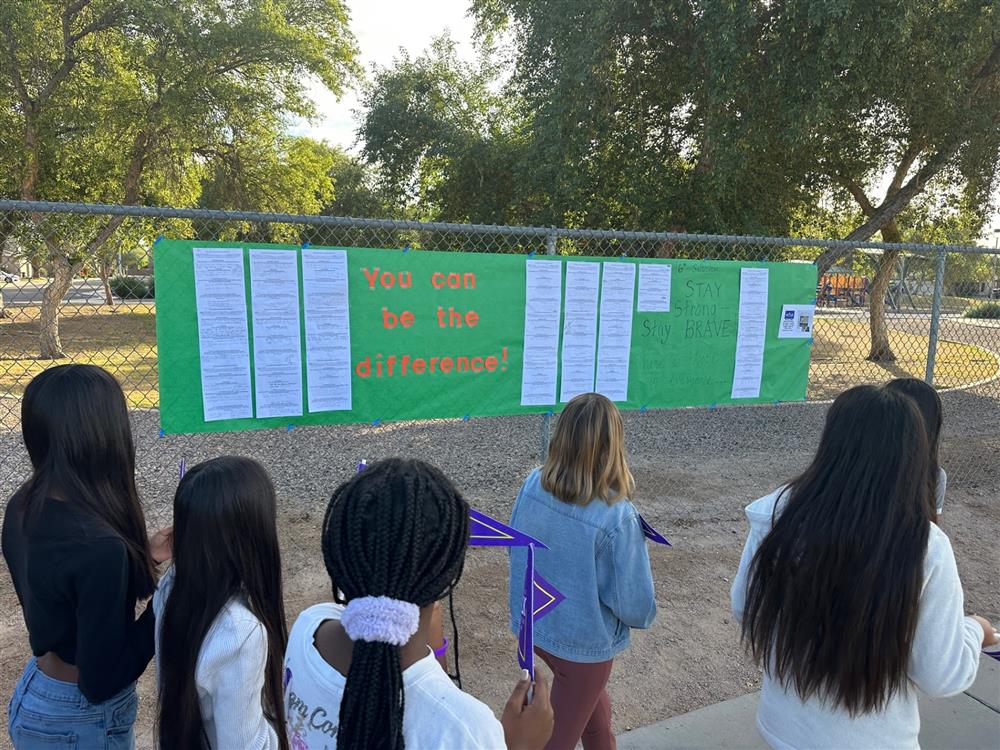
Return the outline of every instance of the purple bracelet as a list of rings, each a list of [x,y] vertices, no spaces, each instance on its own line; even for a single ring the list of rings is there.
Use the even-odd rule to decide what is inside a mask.
[[[442,644],[439,648],[433,650],[434,656],[437,658],[441,658],[446,655],[449,641],[448,641],[447,637],[444,637]]]

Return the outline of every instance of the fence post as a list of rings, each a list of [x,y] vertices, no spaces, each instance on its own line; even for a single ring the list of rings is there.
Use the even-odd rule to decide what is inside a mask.
[[[925,375],[925,380],[928,384],[933,385],[937,343],[938,337],[946,257],[946,252],[943,248],[937,251],[936,271],[933,298]]]
[[[540,463],[544,463],[546,459],[547,455],[549,440],[551,417],[551,413],[543,413],[540,425],[539,446]],[[552,256],[556,255],[556,244],[557,236],[554,231],[546,235],[546,254]]]

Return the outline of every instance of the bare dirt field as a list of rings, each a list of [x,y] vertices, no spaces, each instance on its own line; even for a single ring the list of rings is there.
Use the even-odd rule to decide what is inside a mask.
[[[807,462],[816,443],[826,406],[812,404],[775,407],[633,413],[625,415],[630,456],[638,487],[635,501],[646,517],[674,543],[674,548],[650,547],[659,611],[652,629],[634,633],[632,648],[616,661],[610,684],[616,731],[623,731],[751,691],[759,685],[759,673],[742,654],[728,608],[729,585],[739,560],[746,529],[742,507],[791,476]],[[181,455],[190,463],[220,453],[254,455],[268,466],[280,494],[287,613],[291,621],[304,607],[328,598],[329,588],[319,551],[318,530],[325,502],[335,485],[351,475],[359,458],[376,459],[392,455],[419,457],[439,465],[461,488],[473,506],[505,519],[522,480],[538,460],[538,418],[497,418],[374,427],[364,426],[158,439],[156,412],[136,412],[135,429],[139,446],[139,476],[151,526],[169,521],[169,504]],[[995,589],[1000,563],[996,541],[1000,525],[998,439],[982,437],[978,426],[985,414],[996,414],[995,402],[970,392],[947,396],[943,465],[970,468],[952,472],[943,527],[952,540],[965,589],[967,609],[1000,620],[1000,596]],[[472,549],[455,599],[460,632],[461,666],[465,689],[499,711],[516,678],[515,639],[507,630],[507,561],[503,549]],[[27,656],[27,636],[6,571],[0,581],[0,694],[8,696]],[[151,667],[140,684],[139,747],[149,747],[155,698]],[[19,455],[20,436],[12,431],[0,433],[0,455]],[[24,463],[16,461],[2,473],[23,477]],[[2,483],[4,498],[12,491],[11,481]]]

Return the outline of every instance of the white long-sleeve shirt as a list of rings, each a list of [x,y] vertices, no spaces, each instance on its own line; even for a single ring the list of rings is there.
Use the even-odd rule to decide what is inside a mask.
[[[275,729],[263,715],[262,696],[268,649],[267,636],[263,625],[239,598],[233,598],[220,611],[202,642],[197,661],[195,678],[203,724],[212,750],[277,750],[279,744]],[[174,568],[170,567],[161,579],[153,598],[156,644],[156,665],[159,682],[161,649],[160,644],[162,615],[174,581]]]
[[[983,631],[977,622],[964,614],[962,588],[949,539],[935,524],[931,524],[925,559],[917,625],[908,667],[909,687],[892,696],[882,711],[851,716],[842,708],[834,708],[817,696],[802,701],[792,685],[785,689],[779,681],[764,674],[757,716],[757,728],[767,743],[778,750],[792,750],[798,748],[865,748],[915,750],[919,748],[918,738],[920,723],[915,687],[934,698],[953,695],[970,688],[977,674]],[[746,506],[750,529],[738,571],[731,589],[732,611],[737,620],[742,622],[750,564],[760,544],[771,529],[773,512],[777,504],[779,514],[787,497],[780,489]]]
[[[939,467],[938,472],[938,477],[935,489],[935,506],[936,512],[939,516],[942,515],[947,485],[947,475],[944,469]]]

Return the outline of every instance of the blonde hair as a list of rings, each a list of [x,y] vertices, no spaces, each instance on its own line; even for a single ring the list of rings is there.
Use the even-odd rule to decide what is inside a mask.
[[[585,505],[597,497],[609,504],[630,496],[634,489],[634,480],[627,463],[624,440],[624,428],[621,415],[616,406],[605,396],[595,393],[577,395],[567,404],[558,420],[541,473],[541,486],[562,502]]]

